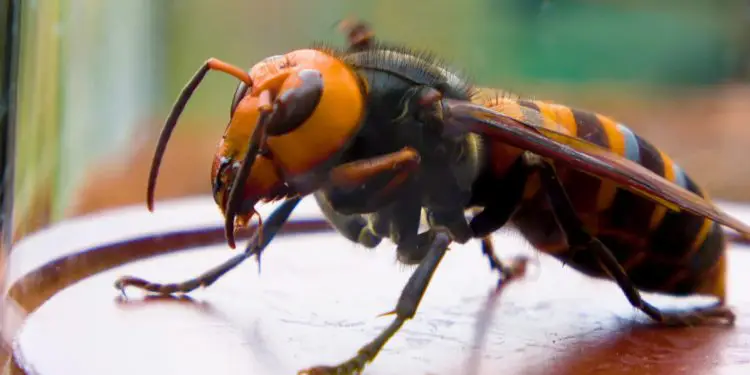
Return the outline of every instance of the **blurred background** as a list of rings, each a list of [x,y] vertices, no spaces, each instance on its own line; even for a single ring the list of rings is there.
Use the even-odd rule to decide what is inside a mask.
[[[158,134],[172,104],[184,84],[209,56],[248,68],[260,59],[321,41],[344,45],[335,23],[348,15],[368,20],[380,38],[434,51],[470,74],[478,85],[502,88],[524,95],[591,109],[614,116],[669,153],[717,199],[750,201],[750,166],[747,162],[747,146],[750,141],[750,1],[664,0],[660,1],[552,0],[313,1],[183,0],[29,0],[7,3],[20,5],[20,54],[18,62],[15,155],[11,160],[13,192],[11,212],[6,213],[4,234],[11,242],[67,218],[123,205],[144,204],[147,173]],[[227,121],[231,97],[237,82],[223,74],[209,75],[188,105],[166,154],[156,195],[157,200],[210,193],[209,173],[212,155]],[[4,26],[2,46],[5,52],[13,39]],[[2,96],[0,113],[7,115],[8,96]],[[6,4],[0,10],[4,22],[10,18]]]

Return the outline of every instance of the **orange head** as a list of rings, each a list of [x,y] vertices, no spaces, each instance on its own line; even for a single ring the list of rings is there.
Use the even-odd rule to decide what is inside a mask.
[[[255,205],[259,202],[312,192],[325,182],[329,170],[334,167],[336,158],[359,130],[365,111],[365,98],[359,78],[344,62],[332,55],[320,50],[302,49],[280,56],[269,57],[257,64],[247,73],[235,67],[214,59],[209,60],[184,90],[164,128],[154,160],[148,195],[149,209],[153,204],[153,189],[159,163],[169,136],[184,105],[208,70],[221,70],[242,80],[236,91],[230,111],[230,120],[213,161],[211,176],[214,198],[225,217],[228,243],[234,248],[235,219],[241,227],[255,214]]]

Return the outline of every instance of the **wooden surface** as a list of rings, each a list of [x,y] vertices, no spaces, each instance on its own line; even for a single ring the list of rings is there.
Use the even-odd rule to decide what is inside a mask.
[[[410,270],[395,264],[394,246],[383,244],[375,252],[362,249],[331,233],[301,234],[278,237],[264,257],[261,275],[254,261],[247,262],[211,287],[192,293],[192,300],[144,300],[139,292],[130,289],[124,302],[112,285],[119,275],[131,274],[159,281],[177,281],[193,276],[235,254],[221,242],[220,217],[209,197],[170,203],[158,203],[154,215],[140,205],[99,216],[76,219],[19,243],[11,258],[11,280],[25,280],[26,287],[12,290],[21,307],[30,313],[23,324],[16,326],[15,354],[18,363],[28,371],[43,375],[132,374],[293,374],[302,367],[338,362],[351,355],[390,321],[375,316],[392,309]],[[496,276],[490,272],[476,242],[462,246],[453,246],[438,270],[414,320],[410,321],[368,368],[365,374],[707,374],[747,373],[750,368],[750,296],[743,287],[750,282],[750,248],[735,246],[730,255],[729,304],[737,308],[737,326],[672,329],[656,328],[630,306],[615,285],[586,278],[542,255],[524,280],[508,285],[500,295],[493,294]],[[515,234],[497,234],[497,248],[503,259],[531,251]],[[309,220],[318,217],[313,201],[305,200],[296,218]],[[678,306],[703,300],[678,301],[649,295],[648,300],[661,306]],[[729,207],[739,218],[750,222],[750,209]],[[49,266],[41,279],[34,273],[56,257],[66,257]],[[122,262],[160,252],[164,255],[127,263]],[[202,235],[195,235],[197,228],[213,227]],[[120,241],[130,246],[100,246]],[[155,235],[183,230],[182,235]],[[81,249],[100,247],[81,256]],[[47,299],[45,294],[68,285]],[[309,225],[300,228],[313,231],[321,228]],[[98,270],[102,270],[80,281],[74,281]],[[139,243],[125,241],[131,238],[142,238]],[[182,236],[183,244],[173,240]]]

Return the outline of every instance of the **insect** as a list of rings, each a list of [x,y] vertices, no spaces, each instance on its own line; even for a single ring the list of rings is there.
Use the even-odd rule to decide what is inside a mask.
[[[332,226],[350,240],[372,249],[386,237],[396,245],[397,258],[403,263],[417,265],[392,312],[393,322],[349,359],[333,366],[316,366],[299,373],[316,374],[347,374],[360,372],[407,320],[413,318],[432,276],[451,243],[481,239],[483,251],[504,280],[522,274],[526,259],[503,262],[495,255],[489,236],[503,226],[515,226],[538,250],[552,255],[589,276],[614,279],[632,305],[657,322],[676,325],[734,322],[734,314],[725,304],[725,225],[749,237],[750,228],[714,206],[695,182],[666,155],[624,126],[607,116],[552,103],[508,96],[491,89],[477,89],[458,73],[431,55],[379,41],[366,23],[350,21],[343,24],[349,45],[343,50],[320,45],[265,59],[246,71],[215,59],[208,60],[183,90],[166,122],[154,158],[146,201],[151,210],[159,163],[181,111],[207,72],[216,69],[240,79],[230,107],[230,121],[218,146],[212,170],[213,197],[224,216],[228,244],[234,248],[234,228],[248,225],[259,202],[282,201],[274,212],[261,223],[244,252],[200,276],[180,283],[161,284],[130,276],[119,278],[116,288],[133,286],[159,294],[184,293],[210,285],[244,260],[262,253],[303,197],[312,194]],[[641,298],[640,290],[681,296],[706,294],[717,298],[714,304],[666,313]],[[420,215],[426,215],[429,229],[419,233]]]

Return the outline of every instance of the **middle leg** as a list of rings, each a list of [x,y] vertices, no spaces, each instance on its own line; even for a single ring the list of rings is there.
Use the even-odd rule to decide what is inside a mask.
[[[300,371],[299,374],[314,375],[341,375],[358,374],[363,370],[366,364],[374,360],[387,341],[396,334],[406,321],[413,318],[430,281],[440,262],[444,256],[452,240],[446,232],[439,231],[432,236],[433,240],[429,247],[427,255],[412,275],[404,288],[394,311],[396,316],[392,323],[387,327],[374,339],[359,349],[357,354],[351,358],[335,366],[316,366],[309,369]]]
[[[482,195],[484,199],[490,203],[470,221],[470,227],[475,237],[481,237],[481,251],[487,258],[491,269],[497,271],[500,275],[499,283],[521,277],[525,272],[529,257],[519,256],[514,259],[511,264],[507,264],[500,260],[496,253],[492,238],[492,234],[506,225],[517,210],[518,204],[521,201],[528,174],[525,164],[519,159],[502,179],[498,180],[494,178],[478,183],[478,194]]]
[[[500,275],[498,282],[498,286],[510,281],[518,279],[525,275],[530,258],[524,255],[520,255],[513,258],[511,262],[504,262],[500,260],[496,254],[491,236],[486,236],[481,239],[481,246],[483,254],[487,257],[491,269],[497,271]]]

